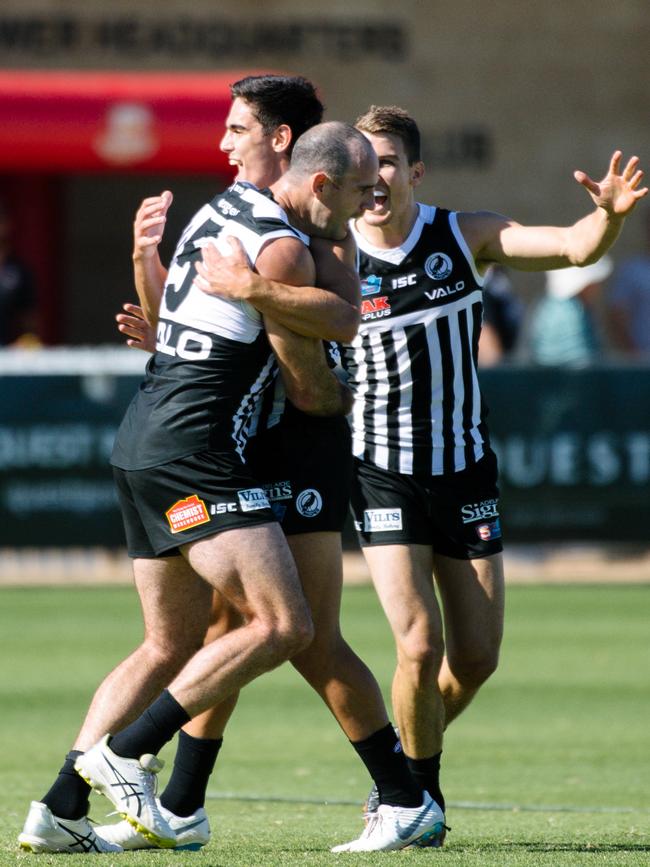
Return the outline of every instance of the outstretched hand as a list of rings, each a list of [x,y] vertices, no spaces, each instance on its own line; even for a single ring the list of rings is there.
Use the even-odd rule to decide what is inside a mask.
[[[575,179],[587,190],[597,207],[603,208],[608,214],[623,217],[628,215],[633,209],[638,201],[648,193],[648,187],[638,188],[644,174],[642,170],[638,168],[639,159],[636,155],[630,158],[625,168],[621,171],[621,164],[622,152],[617,150],[612,155],[607,173],[600,182],[593,181],[585,172],[579,171],[574,172]]]
[[[125,313],[118,313],[115,318],[118,324],[118,330],[127,337],[127,345],[151,353],[155,352],[156,335],[154,329],[146,322],[142,308],[137,305],[125,302],[122,306]]]
[[[145,257],[154,256],[163,235],[167,212],[173,200],[173,194],[169,191],[163,191],[160,196],[151,197],[143,200],[135,216],[134,223],[134,253]]]
[[[229,299],[247,299],[253,273],[250,267],[247,255],[240,241],[236,237],[229,236],[225,238],[229,245],[232,252],[225,254],[220,251],[215,244],[209,243],[202,247],[202,260],[196,262],[197,275],[194,282],[199,289],[207,294]]]

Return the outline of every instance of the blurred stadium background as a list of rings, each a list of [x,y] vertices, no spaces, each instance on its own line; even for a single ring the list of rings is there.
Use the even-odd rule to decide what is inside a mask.
[[[163,256],[195,207],[229,181],[229,169],[217,147],[229,101],[228,83],[251,71],[276,70],[305,74],[320,86],[329,117],[352,120],[372,102],[404,104],[421,123],[428,173],[421,198],[454,208],[498,210],[526,222],[571,223],[590,205],[571,175],[578,167],[599,178],[614,147],[650,160],[650,94],[647,59],[650,25],[646,0],[571,0],[555,5],[498,2],[487,13],[466,0],[451,4],[408,0],[398,5],[383,0],[271,2],[197,0],[190,6],[177,0],[161,0],[155,8],[125,0],[105,4],[95,0],[4,0],[0,17],[0,198],[11,216],[13,250],[33,271],[37,295],[28,333],[0,354],[0,584],[129,580],[107,461],[115,428],[141,374],[145,358],[122,346],[113,318],[123,301],[134,300],[130,274],[131,218],[141,198],[169,186],[175,194]],[[484,370],[483,378],[501,469],[509,580],[650,580],[649,518],[650,446],[650,366],[608,354],[592,367],[572,371],[534,368],[516,359]],[[640,213],[630,220],[613,252],[616,262],[644,248],[644,221]],[[541,292],[541,275],[517,274],[514,288],[528,304]],[[349,580],[366,580],[351,531],[347,534]]]

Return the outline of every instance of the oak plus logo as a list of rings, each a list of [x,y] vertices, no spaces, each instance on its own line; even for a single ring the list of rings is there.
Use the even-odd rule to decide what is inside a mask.
[[[391,315],[391,307],[386,296],[379,296],[375,298],[363,300],[361,304],[361,316],[364,321],[374,320]]]
[[[451,273],[453,269],[453,264],[451,259],[447,254],[440,252],[435,252],[426,259],[424,266],[424,270],[429,277],[434,280],[442,280],[447,278]]]

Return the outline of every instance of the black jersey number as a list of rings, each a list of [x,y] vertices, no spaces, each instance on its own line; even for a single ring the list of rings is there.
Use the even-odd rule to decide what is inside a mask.
[[[165,287],[165,305],[170,311],[175,312],[187,296],[189,292],[196,274],[192,261],[187,261],[181,266],[176,262],[173,263],[168,274],[167,281]]]

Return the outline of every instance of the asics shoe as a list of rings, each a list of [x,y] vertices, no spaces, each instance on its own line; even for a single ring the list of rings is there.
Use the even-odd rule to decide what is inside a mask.
[[[124,758],[115,754],[108,745],[110,735],[106,735],[89,750],[78,757],[74,768],[93,789],[105,795],[115,806],[119,814],[156,847],[163,848],[173,848],[176,844],[176,837],[168,822],[162,816],[156,800],[156,775],[163,766],[163,762],[151,754],[146,754],[137,759]]]
[[[166,809],[158,800],[158,806],[163,818],[165,818],[176,835],[176,841],[175,850],[192,851],[197,851],[209,842],[211,834],[208,818],[204,808],[200,808],[192,815],[185,817],[178,816]],[[147,849],[155,848],[154,844],[140,833],[127,820],[110,825],[98,826],[95,831],[104,839],[119,845],[125,850]]]
[[[444,829],[444,814],[436,802],[425,791],[423,803],[419,807],[409,808],[380,804],[375,812],[369,814],[367,825],[359,838],[348,843],[333,847],[331,851],[335,853],[344,852],[393,851],[406,848],[427,835],[440,834]]]
[[[18,838],[20,848],[33,853],[102,853],[122,851],[122,847],[114,842],[107,841],[97,834],[86,817],[78,820],[72,820],[56,817],[44,803],[33,800],[22,832]]]

